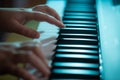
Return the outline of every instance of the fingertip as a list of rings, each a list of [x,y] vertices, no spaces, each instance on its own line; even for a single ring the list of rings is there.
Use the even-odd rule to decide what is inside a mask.
[[[26,36],[30,38],[39,38],[40,37],[40,33],[36,31],[31,31],[31,32],[25,35]]]
[[[61,28],[65,28],[65,26],[62,22]]]
[[[31,38],[39,38],[40,37],[40,33],[38,32],[33,32],[29,34],[25,34],[24,36]]]
[[[61,21],[59,27],[61,28],[65,28],[65,26]]]

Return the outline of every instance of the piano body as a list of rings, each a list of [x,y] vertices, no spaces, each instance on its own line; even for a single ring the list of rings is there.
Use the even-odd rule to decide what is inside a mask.
[[[119,35],[120,27],[120,11],[118,6],[114,6],[113,4],[113,0],[63,0],[48,0],[46,4],[55,9],[63,20],[63,21],[66,26],[66,28],[62,29],[60,29],[57,27],[48,23],[44,22],[40,23],[38,29],[36,30],[40,31],[44,31],[39,40],[41,40],[51,36],[58,36],[58,40],[56,44],[57,46],[56,50],[55,51],[55,55],[53,56],[52,67],[51,71],[50,80],[120,80],[120,33]]]

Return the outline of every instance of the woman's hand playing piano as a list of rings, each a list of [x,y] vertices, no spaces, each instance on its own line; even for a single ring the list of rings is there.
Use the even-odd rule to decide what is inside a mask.
[[[40,33],[36,31],[25,26],[24,24],[31,20],[41,21],[45,21],[51,24],[53,24],[61,28],[65,27],[64,26],[64,25],[61,21],[59,16],[56,12],[56,11],[49,7],[45,5],[40,5],[42,6],[36,6],[32,8],[33,10],[31,11],[27,11],[23,9],[14,10],[0,9],[0,31],[9,32],[14,32],[28,37],[33,38],[38,38],[40,34]]]
[[[28,42],[24,42],[9,44],[11,43],[7,44],[1,44],[0,47],[0,74],[11,74],[16,76],[21,77],[26,80],[38,80],[44,77],[44,78],[48,78],[48,77],[50,73],[50,66],[48,64],[48,59],[45,58],[49,58],[50,60],[50,57],[53,53],[53,50],[56,46],[53,44],[57,41],[55,40],[51,40],[54,38],[50,38],[49,40],[47,39],[43,41],[40,42],[42,43],[30,41]],[[31,74],[25,69],[17,65],[21,63],[28,64],[33,67],[37,70],[37,74],[38,76],[34,75],[35,72]],[[43,74],[41,75],[38,74],[41,73]],[[51,52],[52,54],[50,54]],[[47,52],[44,52],[45,51]],[[47,54],[44,54],[45,53]]]

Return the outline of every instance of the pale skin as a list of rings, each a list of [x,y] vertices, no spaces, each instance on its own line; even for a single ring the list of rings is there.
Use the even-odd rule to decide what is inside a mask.
[[[0,47],[3,47],[9,50],[0,50],[0,74],[11,74],[16,76],[21,77],[25,80],[39,80],[38,78],[33,75],[28,73],[25,69],[22,68],[17,66],[18,63],[28,63],[35,67],[39,72],[41,72],[44,77],[48,77],[50,73],[50,66],[48,66],[47,61],[45,57],[46,55],[47,57],[47,52],[45,55],[44,52],[45,51],[49,49],[42,51],[42,49],[40,45],[37,44],[39,43],[33,42],[24,42],[26,43],[20,43],[22,44],[18,47],[12,44],[5,45],[1,45]],[[64,26],[60,19],[59,15],[56,12],[56,11],[49,7],[45,5],[41,5],[33,7],[33,11],[32,12],[22,11],[12,11],[0,10],[0,31],[9,32],[14,32],[23,35],[27,37],[34,38],[38,38],[40,35],[40,33],[25,26],[24,24],[30,20],[43,21],[45,21],[51,24],[53,24],[61,28],[65,27]],[[52,44],[53,48],[51,47],[53,49],[50,49],[51,51],[56,47],[53,45]],[[16,51],[17,54],[13,54],[13,50]],[[50,38],[51,41],[54,38]],[[32,45],[27,45],[27,44],[31,44]],[[45,48],[45,46],[44,45],[44,50]],[[47,45],[49,46],[51,46],[51,45]],[[22,55],[21,53],[22,50]],[[24,47],[23,45],[24,44]],[[46,47],[47,48],[47,46]]]

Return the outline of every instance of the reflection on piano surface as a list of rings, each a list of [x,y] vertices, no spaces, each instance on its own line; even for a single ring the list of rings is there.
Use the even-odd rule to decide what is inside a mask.
[[[45,33],[41,34],[41,36],[40,40],[44,39],[51,36],[58,36],[56,46],[57,44],[57,46],[55,50],[55,54],[53,56],[51,74],[49,79],[52,80],[120,80],[119,74],[120,72],[119,65],[118,61],[120,56],[116,56],[120,51],[119,39],[119,35],[114,33],[116,31],[112,25],[111,27],[111,23],[113,25],[115,24],[117,20],[111,16],[115,13],[110,10],[114,11],[111,4],[112,0],[48,0],[47,5],[48,5],[53,8],[58,12],[67,28],[60,29],[55,26],[49,24],[45,22],[39,24],[38,31],[45,31]],[[109,43],[110,45],[113,39],[113,46],[109,46]],[[112,29],[113,31],[111,37],[110,38],[110,33]],[[108,31],[106,33],[106,29],[107,27]],[[109,17],[106,16],[108,15]]]

